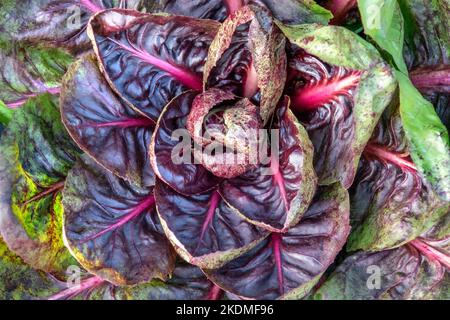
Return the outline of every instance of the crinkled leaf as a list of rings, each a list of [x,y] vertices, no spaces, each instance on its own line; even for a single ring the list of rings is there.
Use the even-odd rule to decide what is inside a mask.
[[[161,227],[156,210],[153,188],[139,188],[103,169],[88,157],[84,157],[69,173],[63,193],[64,217],[64,234],[66,243],[81,265],[91,272],[116,285],[134,284],[147,282],[154,278],[165,280],[169,277],[173,269],[175,261],[175,254]]]
[[[259,99],[260,113],[264,123],[267,123],[274,110],[282,94],[286,76],[285,38],[272,19],[270,11],[263,7],[256,5],[242,7],[237,11],[222,24],[209,50],[208,60],[206,62],[204,76],[204,87],[218,87],[225,90],[230,89],[236,94],[250,98],[259,92]]]
[[[60,82],[62,77],[66,71],[68,66],[72,61],[71,56],[59,49],[52,49],[39,46],[33,47],[7,46],[1,43],[0,48],[0,101],[1,99],[7,108],[16,108],[21,106],[30,98],[46,92],[55,94],[59,92]],[[4,113],[0,111],[0,114]]]
[[[200,90],[202,86],[203,68],[208,52],[208,48],[217,31],[218,23],[210,20],[205,20],[176,16],[165,16],[145,14],[133,11],[109,10],[96,15],[90,24],[88,32],[92,41],[103,71],[114,89],[118,93],[136,109],[156,121],[164,107],[174,98],[188,89]]]
[[[227,3],[238,2],[242,0],[200,0],[196,1],[188,0],[159,0],[157,6],[160,11],[171,14],[178,15],[194,17],[194,18],[209,19],[221,21],[225,20],[228,15]]]
[[[272,143],[278,143],[278,149],[274,149],[268,160],[258,166],[235,178],[226,180],[220,185],[220,192],[226,202],[232,206],[236,211],[250,222],[274,232],[284,232],[290,227],[297,224],[301,217],[308,207],[315,193],[317,179],[312,165],[313,155],[313,147],[304,129],[289,109],[289,99],[286,97],[277,111],[277,116],[273,124],[272,129],[278,130],[278,136],[274,134]]]
[[[203,166],[217,176],[223,178],[232,178],[242,174],[254,166],[255,161],[251,161],[252,157],[257,158],[258,149],[258,130],[263,127],[258,107],[246,98],[240,99],[231,93],[216,88],[212,88],[200,94],[194,99],[191,110],[186,123],[187,128],[193,140],[201,147],[194,150],[194,156]]]
[[[159,180],[155,188],[156,203],[160,219],[165,231],[178,253],[187,261],[202,268],[211,269],[219,267],[249,250],[265,237],[267,233],[244,220],[239,216],[224,202],[217,189],[196,195],[188,196],[181,195]]]
[[[86,26],[91,16],[100,11],[107,8],[119,7],[129,9],[144,9],[143,6],[147,1],[137,0],[31,0],[6,0],[2,2],[0,9],[0,30],[2,34],[1,38],[7,41],[16,41],[33,44],[42,43],[56,47],[63,47],[74,53],[78,53],[90,49],[90,45],[86,32]]]
[[[54,273],[58,276],[65,273],[66,267],[77,264],[63,244],[62,235],[62,217],[61,192],[67,172],[72,166],[79,153],[77,148],[70,139],[61,122],[56,97],[46,94],[29,100],[22,109],[18,110],[2,138],[0,160],[0,231],[7,245],[26,262],[35,268]]]
[[[370,142],[366,147],[360,163],[358,174],[352,187],[352,210],[353,230],[347,246],[349,250],[361,249],[367,251],[377,251],[400,246],[414,239],[437,224],[450,209],[450,204],[439,199],[429,184],[420,174],[410,159],[408,147],[400,117],[397,111],[392,114],[385,113]]]
[[[349,207],[347,191],[335,183],[335,185],[319,189],[317,196],[299,224],[290,229],[285,233],[274,233],[247,253],[217,269],[205,271],[209,278],[220,287],[240,297],[254,299],[299,299],[305,296],[317,282],[323,273],[333,261],[344,244],[349,232]]]
[[[71,136],[82,149],[104,167],[121,177],[135,184],[149,186],[154,184],[154,174],[150,164],[148,149],[153,131],[154,121],[131,108],[119,97],[112,91],[107,82],[102,76],[97,66],[94,55],[90,54],[85,56],[73,64],[64,79],[61,95],[61,109],[63,121]]]
[[[320,184],[330,184],[339,180],[346,189],[352,184],[361,154],[381,114],[392,98],[396,87],[395,80],[389,67],[381,58],[375,48],[350,31],[341,27],[310,25],[292,27],[281,26],[291,43],[295,44],[289,64],[291,81],[290,86],[291,90],[295,90],[292,99],[292,107],[301,117],[315,148],[315,168],[318,175]]]
[[[174,189],[183,194],[189,195],[201,193],[209,190],[213,188],[219,183],[220,179],[194,160],[193,154],[194,154],[191,138],[186,128],[186,122],[191,109],[192,104],[197,94],[193,91],[189,91],[182,94],[170,102],[162,112],[157,124],[152,140],[150,148],[150,157],[152,166],[157,176]]]
[[[333,300],[360,300],[377,299],[388,300],[429,299],[450,299],[449,283],[450,279],[448,270],[433,257],[425,255],[410,244],[398,248],[374,253],[357,253],[345,259],[343,263],[335,270],[314,295],[314,299]]]

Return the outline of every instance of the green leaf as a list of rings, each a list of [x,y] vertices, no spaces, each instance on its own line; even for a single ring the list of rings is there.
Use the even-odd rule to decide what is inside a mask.
[[[7,125],[11,119],[13,115],[13,110],[12,110],[9,108],[0,100],[0,125]]]
[[[390,54],[397,68],[402,72],[407,73],[407,68],[403,56],[403,45],[404,39],[403,18],[397,0],[358,0],[358,4],[365,33],[369,36],[384,50]]]
[[[396,71],[397,78],[399,82],[400,90],[400,112],[405,132],[410,145],[412,159],[418,167],[420,171],[428,180],[440,198],[450,202],[450,145],[448,132],[440,120],[435,111],[432,104],[423,98],[419,91],[415,88],[408,77],[401,72]]]
[[[61,190],[64,185],[64,179],[79,153],[61,123],[57,97],[46,94],[29,100],[22,109],[17,110],[1,140],[0,145],[2,152],[0,156],[0,212],[2,213],[0,221],[0,231],[3,238],[13,252],[19,255],[25,262],[38,269],[53,273],[59,276],[65,273],[68,266],[77,264],[74,259],[64,245],[62,237],[62,219]]]
[[[72,61],[72,57],[62,50],[37,46],[38,47],[27,47],[13,46],[4,43],[0,43],[0,100],[2,100],[4,105],[0,107],[16,108],[21,106],[30,98],[46,92],[55,93],[59,92],[60,81],[68,66]],[[2,113],[0,108],[0,117]]]
[[[57,292],[59,289],[54,280],[45,273],[34,269],[28,265],[19,257],[9,250],[4,241],[0,237],[0,300],[19,300],[36,299],[46,297]]]

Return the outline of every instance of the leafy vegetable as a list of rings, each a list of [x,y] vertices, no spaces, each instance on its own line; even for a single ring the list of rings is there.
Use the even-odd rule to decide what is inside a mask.
[[[336,183],[334,186],[320,188],[317,196],[299,224],[285,233],[273,233],[265,240],[245,254],[216,270],[206,270],[207,276],[225,290],[242,298],[261,299],[298,299],[304,297],[317,282],[322,274],[333,261],[345,242],[349,231],[349,214],[348,193]]]
[[[371,140],[365,149],[360,165],[358,174],[352,189],[352,217],[354,228],[348,242],[347,247],[350,250],[362,249],[366,251],[377,251],[400,246],[414,239],[438,223],[450,209],[450,205],[438,198],[427,181],[419,173],[410,158],[407,143],[398,110],[396,108],[384,114]]]
[[[398,2],[393,0],[381,1],[375,6],[371,5],[369,1],[360,0],[358,3],[366,33],[384,50],[390,54],[397,68],[396,76],[399,83],[400,99],[400,112],[407,138],[411,148],[411,157],[421,173],[426,177],[440,198],[446,201],[450,200],[450,165],[450,145],[448,133],[446,129],[439,119],[431,104],[424,99],[408,77],[408,71],[402,55],[403,49],[404,30],[405,26]],[[411,42],[413,26],[409,25],[407,36]],[[440,6],[433,0],[429,7],[435,8]],[[411,13],[406,15],[411,24]],[[405,2],[401,2],[404,8],[409,6]],[[450,44],[442,40],[445,48]],[[412,7],[417,6],[419,1],[415,1]]]
[[[395,88],[394,78],[390,69],[373,47],[351,32],[340,27],[309,25],[280,27],[293,45],[289,63],[291,83],[289,84],[292,97],[292,109],[298,113],[310,136],[315,148],[315,168],[319,177],[319,184],[324,185],[340,181],[346,189],[352,184],[360,156],[381,114],[392,98]]]
[[[77,264],[63,244],[61,231],[62,219],[61,191],[64,186],[65,178],[69,170],[80,153],[68,136],[62,124],[59,120],[60,115],[57,105],[57,98],[48,94],[44,94],[28,101],[21,110],[16,112],[6,132],[2,137],[0,159],[0,231],[3,238],[11,250],[21,257],[24,261],[35,268],[54,273],[58,276],[64,274],[68,266]]]

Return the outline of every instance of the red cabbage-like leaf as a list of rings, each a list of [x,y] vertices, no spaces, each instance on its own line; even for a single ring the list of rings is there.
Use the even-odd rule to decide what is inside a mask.
[[[254,4],[241,8],[224,21],[210,47],[203,78],[205,87],[218,87],[225,90],[229,90],[238,95],[250,98],[260,93],[260,113],[264,123],[268,121],[274,110],[282,94],[286,77],[286,68],[285,39],[282,33],[275,24],[268,9],[260,5]]]
[[[351,190],[352,217],[354,230],[349,238],[348,249],[353,250],[361,249],[365,250],[376,251],[397,247],[410,241],[440,222],[443,217],[450,209],[450,205],[439,199],[432,189],[429,183],[420,175],[410,157],[407,142],[398,110],[394,109],[385,112],[364,152],[360,162],[359,170]]]
[[[148,154],[148,150],[155,122],[149,118],[138,113],[127,105],[121,98],[114,94],[106,81],[102,76],[97,66],[95,56],[87,55],[72,65],[64,80],[60,99],[63,122],[72,137],[83,150],[107,169],[121,177],[139,185],[154,185],[154,174],[151,168]]]
[[[226,201],[241,214],[252,223],[276,232],[284,232],[291,226],[297,224],[303,214],[308,207],[315,193],[317,179],[312,165],[313,155],[313,147],[304,128],[300,125],[295,117],[289,109],[289,100],[286,96],[277,112],[277,117],[272,128],[279,130],[279,149],[277,154],[271,154],[269,163],[260,165],[238,177],[226,180],[221,184],[220,192]]]
[[[86,26],[90,18],[96,13],[108,8],[120,7],[124,9],[153,9],[150,5],[146,8],[143,5],[144,0],[19,0],[13,0],[2,4],[0,23],[0,30],[5,37],[14,41],[18,41],[32,44],[41,43],[52,46],[65,48],[76,54],[84,51],[90,49],[90,44],[86,32]]]
[[[330,24],[338,25],[344,23],[347,16],[350,11],[357,6],[357,0],[326,0],[323,6],[328,9],[333,13],[333,18],[330,22]]]
[[[290,70],[292,97],[292,108],[305,126],[314,145],[316,151],[314,160],[315,168],[321,182],[326,182],[333,179],[336,169],[340,169],[341,179],[345,187],[349,187],[353,180],[354,170],[352,168],[354,164],[352,149],[356,133],[356,129],[353,110],[354,104],[354,98],[357,91],[361,75],[360,71],[329,65],[302,50],[296,50],[290,61]]]
[[[177,139],[177,130],[183,130],[183,133],[187,133],[186,122],[194,99],[197,94],[193,91],[189,91],[182,94],[170,102],[162,112],[157,124],[150,146],[150,154],[151,164],[157,176],[174,189],[180,193],[188,195],[201,193],[209,190],[215,187],[221,180],[212,174],[201,165],[194,162],[192,147],[188,152],[189,161],[178,163],[174,161],[173,156],[184,152],[183,148],[178,149],[177,146],[183,145],[183,141]],[[185,142],[188,147],[192,144],[188,133],[189,143]],[[187,138],[181,135],[181,139]],[[186,156],[182,153],[182,157]]]
[[[186,261],[202,268],[211,269],[220,267],[227,262],[246,252],[253,247],[268,234],[264,231],[247,222],[235,213],[223,200],[216,188],[205,193],[189,196],[185,196],[178,193],[161,181],[157,181],[155,188],[156,205],[163,228],[177,251]]]
[[[160,4],[159,9],[164,12],[176,15],[188,16],[196,18],[217,20],[218,21],[222,21],[226,19],[230,11],[228,4],[232,4],[242,1],[240,0],[199,0],[195,1],[189,0],[159,0]]]
[[[116,285],[134,284],[147,282],[155,278],[165,280],[169,278],[174,267],[175,259],[175,254],[161,227],[156,211],[155,200],[152,188],[142,188],[133,185],[105,170],[88,157],[84,157],[69,173],[63,193],[64,217],[64,234],[66,242],[72,253],[84,268],[90,272]]]
[[[247,253],[215,270],[205,270],[207,276],[221,288],[242,298],[259,299],[299,299],[305,296],[317,282],[323,273],[333,261],[345,242],[349,231],[349,207],[347,191],[335,183],[335,185],[319,189],[317,196],[299,224],[290,229],[285,233],[274,233]]]
[[[187,120],[186,126],[194,141],[201,147],[194,150],[194,156],[210,171],[216,176],[224,178],[232,178],[242,174],[255,165],[251,163],[252,152],[258,152],[258,131],[262,126],[258,108],[247,99],[237,99],[232,93],[213,88],[197,96],[193,101],[192,108]]]
[[[208,48],[216,33],[218,26],[217,22],[178,16],[164,16],[145,14],[128,10],[113,9],[97,14],[90,23],[88,33],[93,42],[94,48],[106,77],[114,89],[118,93],[136,109],[156,121],[164,107],[174,98],[188,89],[202,90],[203,67],[208,53]]]

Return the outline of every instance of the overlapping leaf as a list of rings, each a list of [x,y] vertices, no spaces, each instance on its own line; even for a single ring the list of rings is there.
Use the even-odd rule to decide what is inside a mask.
[[[249,250],[266,236],[266,232],[250,224],[234,212],[224,201],[216,189],[197,195],[185,196],[178,193],[158,180],[155,190],[157,208],[164,230],[179,254],[188,262],[206,269],[211,269],[219,267]]]
[[[354,228],[347,246],[350,250],[362,249],[372,251],[377,251],[397,247],[414,239],[438,223],[450,209],[450,205],[439,199],[426,180],[422,178],[409,156],[408,146],[397,109],[392,110],[386,110],[370,142],[365,149],[356,180],[352,188],[352,217]]]
[[[365,42],[352,32],[340,27],[308,25],[294,27],[280,26],[294,47],[289,64],[292,81],[289,85],[293,93],[292,108],[299,113],[315,147],[315,168],[318,175],[320,184],[329,184],[339,180],[346,189],[352,184],[361,154],[381,114],[392,98],[396,87],[393,75],[389,67],[382,59],[374,47]]]
[[[233,179],[224,180],[220,187],[220,192],[227,203],[236,209],[237,213],[243,216],[250,222],[274,232],[284,232],[297,223],[308,207],[315,193],[317,180],[312,164],[313,154],[313,147],[304,129],[289,109],[289,100],[286,96],[278,109],[272,128],[277,133],[272,136],[272,144],[277,144],[278,148],[274,149],[268,160],[259,164],[256,169],[252,169]]]
[[[64,214],[64,233],[66,242],[72,253],[87,270],[116,285],[134,284],[147,282],[155,278],[165,280],[169,278],[173,269],[175,261],[175,254],[161,227],[156,210],[153,188],[144,188],[136,187],[103,169],[88,157],[84,157],[69,173],[63,194]]]
[[[154,121],[131,108],[118,96],[114,93],[100,73],[94,56],[90,54],[85,56],[73,64],[64,79],[60,100],[63,123],[78,146],[107,169],[137,185],[150,186],[154,184],[154,174],[151,169],[148,153],[148,148],[153,133]]]
[[[285,233],[274,233],[245,254],[215,270],[206,270],[208,277],[221,288],[241,298],[260,299],[299,299],[305,296],[317,282],[323,273],[333,261],[345,242],[349,231],[349,207],[347,191],[336,184],[332,186],[319,188],[317,196],[299,224],[291,228]]]
[[[88,32],[92,41],[103,71],[114,89],[118,93],[136,109],[156,121],[164,107],[174,98],[188,89],[200,90],[202,86],[203,68],[210,44],[215,35],[218,28],[218,22],[177,16],[166,16],[145,14],[134,11],[116,10],[105,11],[99,14],[91,21]]]

